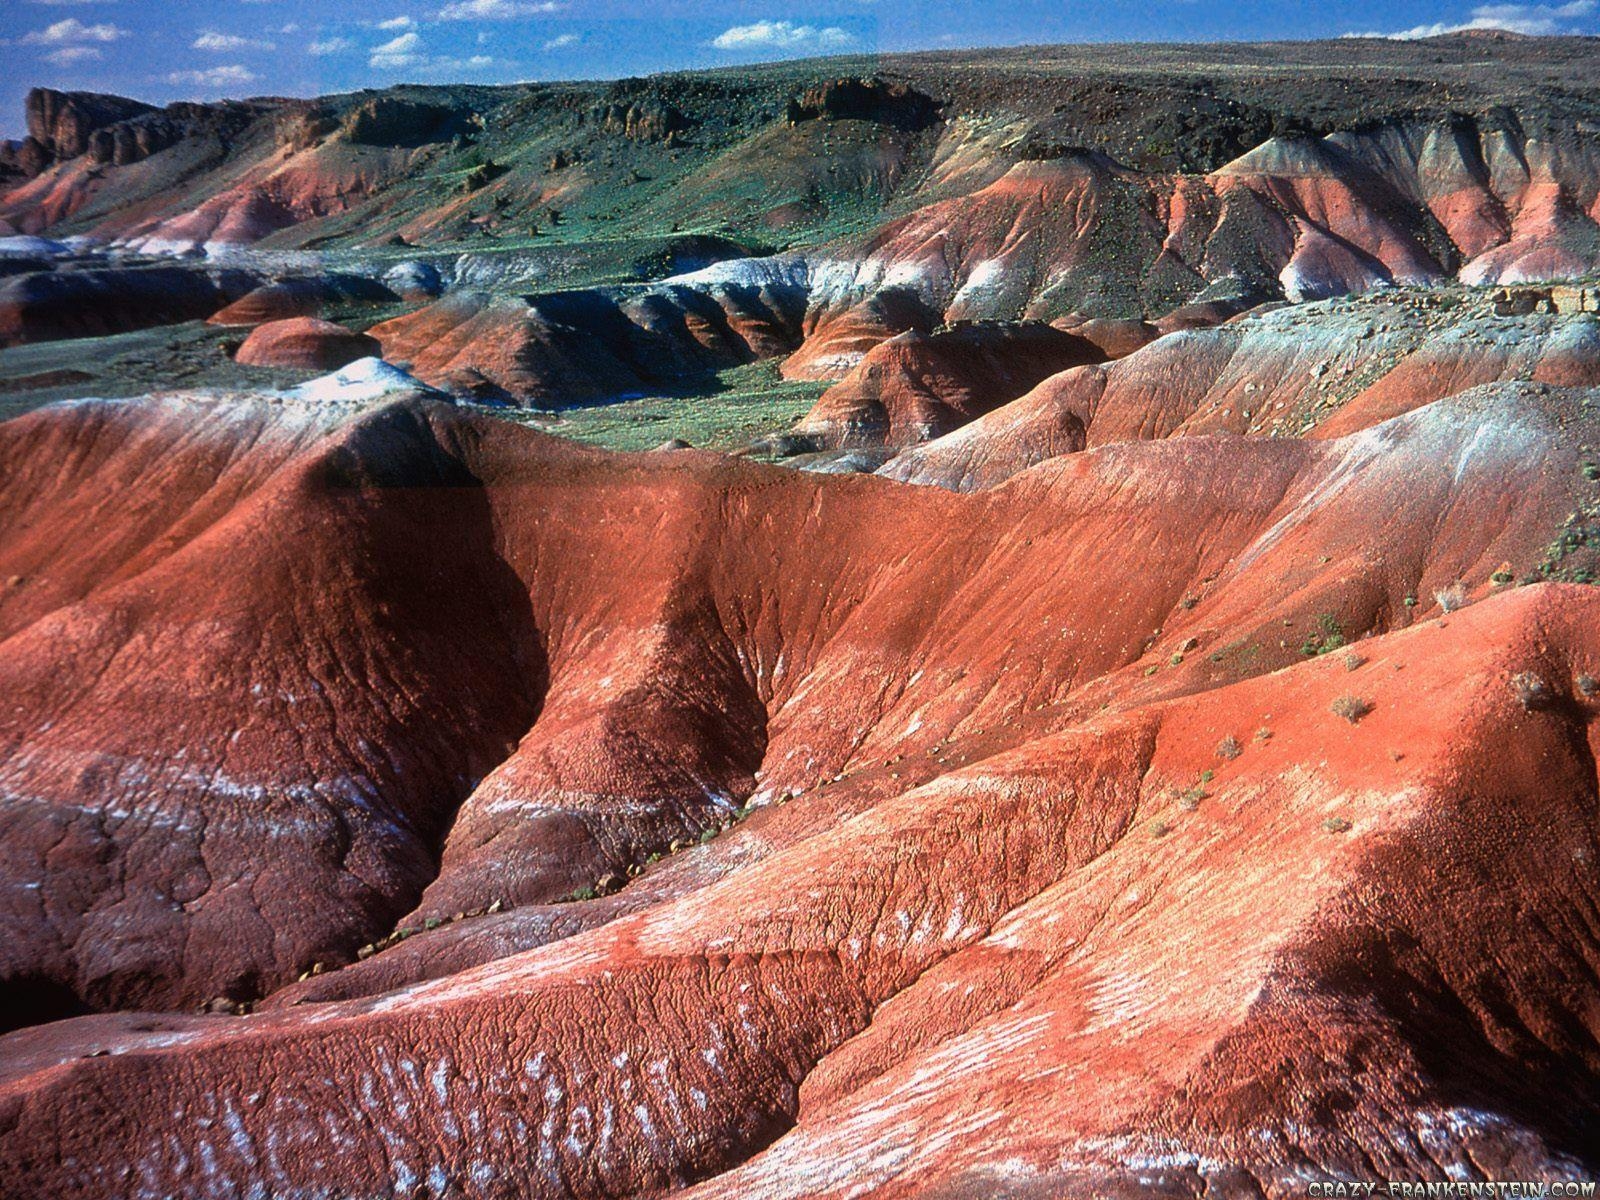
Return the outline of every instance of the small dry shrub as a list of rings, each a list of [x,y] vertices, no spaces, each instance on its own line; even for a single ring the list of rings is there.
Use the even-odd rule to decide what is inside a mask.
[[[1372,711],[1372,704],[1368,701],[1358,697],[1346,695],[1338,697],[1332,702],[1331,711],[1336,715],[1348,721],[1353,724],[1357,723]]]
[[[1216,749],[1217,758],[1227,760],[1237,759],[1242,752],[1240,744],[1234,736],[1228,734],[1219,744]]]

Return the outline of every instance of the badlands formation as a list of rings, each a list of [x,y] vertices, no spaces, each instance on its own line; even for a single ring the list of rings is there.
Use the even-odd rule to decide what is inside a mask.
[[[117,97],[35,92],[27,137],[0,161],[0,821],[0,1194],[24,1200],[135,1198],[1293,1197],[1318,1180],[1591,1181],[1600,1155],[1600,126],[1593,43],[1481,36],[1408,43],[982,51],[570,85],[438,88],[157,108]]]

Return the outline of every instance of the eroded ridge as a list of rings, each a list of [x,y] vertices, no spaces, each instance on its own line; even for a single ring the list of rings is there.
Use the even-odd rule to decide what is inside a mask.
[[[17,1196],[350,1195],[614,1196],[688,1185],[726,1195],[1282,1191],[1313,1173],[1575,1176],[1593,1169],[1596,1045],[1596,609],[1592,573],[1594,392],[1498,383],[1321,440],[1196,436],[1091,446],[968,496],[868,477],[824,478],[699,454],[607,455],[420,397],[376,406],[196,397],[60,405],[1,426],[6,538],[0,544],[5,980],[40,1022],[90,1008],[102,1014],[32,1026],[0,1041],[0,1168]],[[249,1016],[186,1015],[219,1000]]]

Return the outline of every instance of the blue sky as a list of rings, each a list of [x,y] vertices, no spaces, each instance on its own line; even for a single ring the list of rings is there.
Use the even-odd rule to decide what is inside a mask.
[[[1560,0],[1547,4],[1475,4],[1422,0],[1326,0],[1321,4],[1202,0],[634,0],[58,0],[0,0],[0,137],[21,136],[21,99],[30,85],[110,91],[157,102],[228,95],[314,94],[409,81],[438,82],[611,77],[662,70],[844,52],[1101,40],[1244,40],[1337,36],[1348,33],[1423,34],[1464,27],[1501,27],[1527,33],[1600,33],[1600,0]]]

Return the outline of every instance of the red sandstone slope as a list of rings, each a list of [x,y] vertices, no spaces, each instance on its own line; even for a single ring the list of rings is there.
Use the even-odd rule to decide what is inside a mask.
[[[696,455],[612,457],[420,402],[353,416],[289,404],[75,404],[0,426],[8,480],[0,559],[4,719],[5,970],[12,994],[46,1004],[192,1004],[270,991],[316,960],[340,963],[411,907],[447,924],[310,983],[245,1019],[109,1016],[22,1032],[0,1043],[0,1172],[19,1197],[313,1191],[531,1196],[630,1194],[743,1168],[705,1187],[727,1195],[1109,1190],[1283,1189],[1303,1171],[1565,1175],[1593,1167],[1599,922],[1593,919],[1595,605],[1586,588],[1497,591],[1491,573],[1591,569],[1589,452],[1592,394],[1505,386],[1434,404],[1352,437],[1315,442],[1204,438],[1105,447],[1048,464],[982,496],[799,475]],[[709,844],[677,852],[609,899],[547,903],[729,822],[748,799],[757,811]],[[1405,629],[1458,579],[1480,606]],[[1306,654],[1371,632],[1351,656]],[[498,901],[512,912],[447,920]]]
[[[409,413],[396,412],[344,432],[318,412],[249,403],[208,407],[157,403],[152,411],[91,403],[0,427],[9,469],[6,496],[4,691],[14,700],[0,724],[4,761],[6,876],[45,883],[6,892],[4,969],[21,1008],[67,993],[95,1006],[172,1005],[269,988],[361,932],[385,932],[427,879],[448,803],[501,759],[536,712],[543,664],[520,594],[486,545],[493,537],[460,469],[445,454],[407,451]],[[410,489],[400,507],[362,501],[360,487],[383,488],[386,459],[398,451]],[[106,514],[136,492],[151,498],[113,523]],[[69,683],[61,662],[80,663],[85,674]]]
[[[827,391],[793,431],[822,448],[913,445],[948,432],[1018,396],[1053,374],[1104,357],[1099,348],[1082,336],[1037,323],[1017,326],[963,326],[926,335],[909,331],[875,347],[848,376]]]
[[[365,1002],[230,1021],[168,1018],[144,1033],[114,1019],[13,1037],[3,1103],[8,1167],[21,1195],[102,1195],[109,1186],[197,1196],[230,1189],[455,1190],[474,1195],[622,1195],[707,1175],[796,1128],[706,1193],[781,1196],[1095,1192],[1184,1195],[1252,1186],[1285,1195],[1309,1174],[1577,1177],[1592,1166],[1595,1034],[1582,1016],[1600,958],[1595,921],[1573,902],[1594,886],[1593,764],[1572,674],[1594,667],[1593,606],[1586,593],[1509,596],[1436,627],[1382,640],[1356,673],[1336,659],[1127,717],[1107,717],[962,769],[685,900],[438,984]],[[1530,714],[1506,681],[1527,668],[1549,681],[1559,707]],[[1219,769],[1193,813],[1177,798],[1206,764]],[[1374,706],[1354,727],[1327,710],[1352,692]],[[1483,743],[1519,745],[1515,759],[1495,751],[1492,788],[1481,790]],[[1233,736],[1241,755],[1220,762],[1213,748]]]
[[[329,371],[345,366],[361,358],[376,356],[381,348],[374,339],[337,324],[312,317],[293,317],[266,322],[254,329],[234,353],[236,361],[250,365]]]
[[[1398,292],[1385,297],[1280,309],[1233,320],[1218,328],[1175,332],[1116,362],[1072,369],[1047,379],[1030,392],[941,438],[899,454],[881,473],[897,479],[963,490],[990,487],[1043,460],[1090,445],[1207,433],[1331,436],[1349,434],[1436,400],[1491,381],[1529,380],[1564,386],[1600,386],[1600,322],[1591,314],[1495,318],[1482,298],[1443,298],[1427,292]]]

